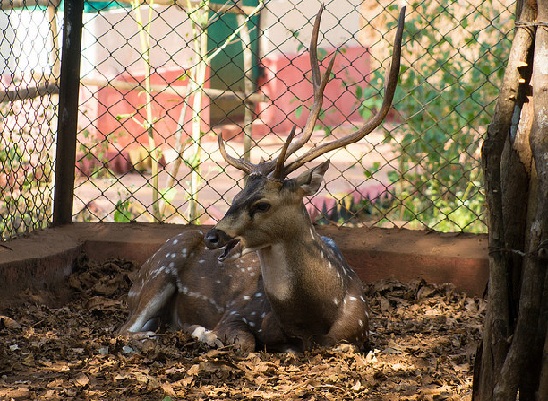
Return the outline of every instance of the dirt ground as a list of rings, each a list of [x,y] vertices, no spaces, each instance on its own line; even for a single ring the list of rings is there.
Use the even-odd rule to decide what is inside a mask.
[[[382,281],[366,285],[365,292],[370,301],[373,317],[371,324],[373,351],[367,354],[356,353],[344,345],[334,349],[320,349],[302,354],[278,354],[256,353],[241,356],[230,349],[214,349],[199,343],[183,333],[170,333],[162,335],[156,340],[141,341],[112,334],[126,318],[125,296],[130,286],[129,274],[134,267],[128,262],[114,260],[101,264],[83,258],[76,270],[67,280],[72,295],[69,303],[60,308],[48,307],[48,293],[26,293],[24,303],[0,310],[0,400],[23,400],[36,399],[59,400],[246,400],[250,399],[297,400],[469,400],[471,396],[473,358],[480,336],[485,305],[482,300],[469,298],[455,291],[450,285],[436,286],[421,282],[405,283]]]

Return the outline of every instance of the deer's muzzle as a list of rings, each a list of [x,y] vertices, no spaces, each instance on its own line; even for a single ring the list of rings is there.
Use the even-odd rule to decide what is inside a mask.
[[[207,232],[204,238],[206,245],[209,249],[214,249],[225,248],[224,253],[218,258],[221,260],[225,259],[234,248],[239,244],[239,240],[231,237],[223,231],[213,228]],[[238,255],[240,255],[242,251],[238,251]]]
[[[215,229],[217,228],[213,228],[207,232],[204,239],[205,239],[206,244],[209,249],[218,249],[228,245],[230,242],[234,241],[234,238],[230,237],[228,234],[221,230]]]
[[[205,241],[208,248],[212,249],[216,249],[221,248],[227,245],[233,240],[230,236],[223,231],[213,228],[206,233],[205,237]]]

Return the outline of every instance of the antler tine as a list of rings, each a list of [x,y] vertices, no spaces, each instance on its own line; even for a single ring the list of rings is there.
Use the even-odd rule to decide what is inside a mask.
[[[360,128],[356,132],[344,137],[318,146],[313,148],[297,160],[289,164],[284,168],[283,175],[285,176],[307,163],[328,152],[348,145],[357,142],[370,133],[381,124],[388,113],[392,103],[397,86],[400,66],[402,39],[405,19],[406,6],[403,6],[399,15],[396,35],[394,41],[390,68],[386,72],[384,88],[384,96],[382,104],[377,113]]]
[[[238,169],[243,171],[247,174],[251,174],[255,170],[253,164],[245,161],[241,159],[237,159],[231,156],[227,153],[223,139],[221,133],[218,136],[218,142],[219,150],[225,161],[229,164]]]
[[[295,136],[296,126],[293,127],[285,142],[283,147],[278,157],[275,169],[272,174],[272,178],[277,179],[282,179],[283,177],[282,172],[283,174],[284,165],[286,160],[289,155],[287,152],[288,148]]]
[[[331,72],[336,58],[337,52],[335,51],[331,58],[325,73],[322,78],[317,53],[317,49],[322,12],[326,7],[322,4],[315,18],[311,39],[309,53],[310,51],[310,60],[312,75],[313,96],[314,98],[311,110],[300,138],[288,148],[286,157],[294,153],[301,148],[304,144],[308,142],[313,132],[317,120],[321,111],[323,100],[323,94],[325,87],[329,81]]]

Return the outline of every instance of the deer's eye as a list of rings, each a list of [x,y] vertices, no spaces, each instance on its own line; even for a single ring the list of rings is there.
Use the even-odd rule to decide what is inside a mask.
[[[270,208],[271,206],[269,203],[265,202],[258,202],[251,206],[250,214],[253,216],[256,213],[263,213],[267,212]]]

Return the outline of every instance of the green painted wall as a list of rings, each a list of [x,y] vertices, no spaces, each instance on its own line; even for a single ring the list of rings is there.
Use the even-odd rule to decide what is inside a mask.
[[[241,42],[238,37],[234,41],[218,54],[211,62],[210,88],[225,89],[235,91],[243,91],[244,85],[243,55]],[[236,14],[218,14],[211,12],[210,18],[215,19],[209,28],[208,49],[215,49],[222,45],[237,27]],[[218,100],[211,104],[211,120],[214,124],[228,115],[230,120],[238,120],[242,118],[244,109],[240,102],[220,101]],[[253,78],[255,85],[259,74],[258,58],[259,30],[260,14],[252,18],[248,25],[250,32],[254,57],[253,64]],[[244,0],[244,6],[254,6],[258,5],[258,0]],[[223,4],[225,0],[213,0],[212,3]]]

